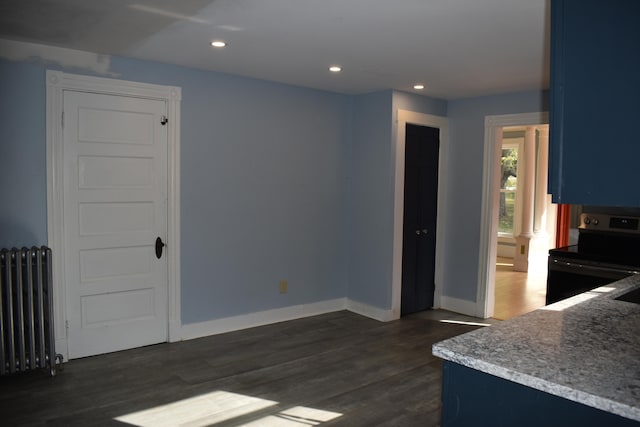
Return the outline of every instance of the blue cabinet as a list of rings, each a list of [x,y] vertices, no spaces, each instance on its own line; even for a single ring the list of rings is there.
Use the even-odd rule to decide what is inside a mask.
[[[496,427],[503,426],[534,427],[547,426],[614,427],[637,427],[639,422],[556,396],[445,360],[443,368],[442,409],[441,427],[465,427],[469,426],[480,427]]]
[[[555,203],[564,203],[615,206],[640,206],[640,0],[551,0],[551,89],[549,188]]]

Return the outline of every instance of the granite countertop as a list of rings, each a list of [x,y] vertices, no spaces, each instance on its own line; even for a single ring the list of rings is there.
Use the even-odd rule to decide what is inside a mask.
[[[636,275],[553,304],[524,315],[434,344],[432,351],[435,356],[499,377],[555,395],[612,413],[640,421],[640,304],[614,300],[618,296],[636,288],[640,288],[640,275]]]

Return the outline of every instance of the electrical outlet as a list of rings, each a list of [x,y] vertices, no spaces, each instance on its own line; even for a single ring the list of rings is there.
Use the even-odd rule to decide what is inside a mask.
[[[288,287],[288,282],[285,280],[281,280],[280,283],[280,293],[282,294],[287,293]]]

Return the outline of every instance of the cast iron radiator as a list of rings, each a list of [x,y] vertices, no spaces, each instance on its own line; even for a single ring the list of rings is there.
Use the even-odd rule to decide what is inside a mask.
[[[51,249],[45,246],[28,248],[0,249],[0,376],[40,368],[49,369],[52,376],[56,374],[56,361],[62,362],[62,356],[55,354],[54,342]]]

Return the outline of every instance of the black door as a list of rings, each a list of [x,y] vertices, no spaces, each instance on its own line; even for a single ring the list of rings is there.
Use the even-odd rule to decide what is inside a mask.
[[[439,129],[430,127],[406,124],[405,157],[404,210],[401,309],[401,314],[404,315],[428,309],[433,307],[435,284],[434,280],[435,272],[436,226],[438,177]]]

